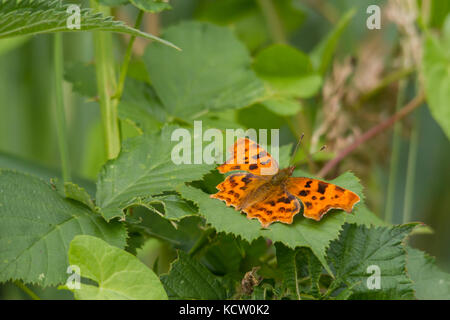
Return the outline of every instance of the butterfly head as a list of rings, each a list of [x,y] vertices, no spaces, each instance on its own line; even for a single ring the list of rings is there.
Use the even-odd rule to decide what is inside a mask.
[[[276,185],[279,184],[283,183],[285,181],[290,177],[291,177],[295,168],[295,166],[291,166],[281,170],[276,174],[272,177],[272,183]]]
[[[296,167],[297,166],[292,165],[293,166],[289,166],[287,169],[287,172],[289,176],[292,176],[293,173]]]

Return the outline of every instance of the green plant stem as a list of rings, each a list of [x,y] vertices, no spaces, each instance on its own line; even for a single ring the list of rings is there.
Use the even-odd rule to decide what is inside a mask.
[[[24,284],[20,281],[16,280],[18,281],[14,281],[14,284],[19,288],[25,292],[27,294],[34,300],[41,300],[35,293]]]
[[[133,46],[134,42],[135,42],[136,36],[131,36],[126,51],[119,78],[119,81],[117,86],[117,90],[114,96],[116,103],[119,103],[121,99],[123,92],[124,86],[129,65],[131,58]],[[144,13],[144,11],[140,10],[137,17],[134,28],[137,29],[140,27]]]
[[[194,245],[189,251],[188,253],[191,257],[193,256],[203,248],[209,241],[208,239],[210,235],[214,232],[214,229],[210,228],[211,229],[207,229],[200,237]]]
[[[112,97],[115,92],[117,87],[116,80],[116,76],[114,68],[114,60],[111,39],[111,34],[99,31],[94,31],[94,38],[95,56],[96,66],[97,84],[102,120],[106,157],[108,159],[113,159],[117,157],[120,151],[120,133],[118,117],[117,104],[113,101]],[[99,5],[96,0],[90,0],[91,7],[95,10],[109,16],[110,14],[110,8]]]
[[[63,178],[64,182],[69,182],[71,179],[69,160],[69,155],[67,134],[66,121],[66,116],[64,104],[63,85],[63,44],[62,33],[59,32],[54,34],[54,70],[55,92],[56,101],[55,102],[56,127],[57,131],[57,137],[61,162]]]
[[[281,20],[278,15],[277,11],[271,0],[256,0],[267,22],[270,33],[273,41],[279,43],[287,43],[287,41],[283,25]]]
[[[397,176],[399,164],[400,142],[400,135],[402,128],[401,122],[396,122],[394,126],[392,142],[392,149],[390,161],[390,168],[388,182],[386,201],[385,214],[385,221],[389,223],[393,223],[393,217],[395,201],[395,194],[397,183]],[[397,99],[396,106],[396,112],[398,112],[403,104],[405,99],[406,82],[407,81],[403,80],[399,82]]]
[[[404,202],[403,217],[402,219],[403,223],[411,221],[412,217],[412,211],[414,198],[414,194],[416,175],[417,160],[419,140],[420,121],[420,117],[416,115],[414,123],[411,134],[409,148],[408,161],[407,170],[405,191]]]

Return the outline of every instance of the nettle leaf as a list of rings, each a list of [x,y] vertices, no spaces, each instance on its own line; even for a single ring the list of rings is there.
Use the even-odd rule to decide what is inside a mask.
[[[133,212],[133,218],[137,218],[139,223],[132,222],[131,218],[127,218],[128,226],[128,230],[134,230],[151,237],[156,238],[169,244],[177,249],[181,249],[185,251],[189,251],[203,234],[204,232],[204,226],[203,219],[198,216],[192,216],[186,217],[178,221],[174,222],[164,218],[155,212],[138,206]]]
[[[343,15],[334,28],[327,36],[327,37],[320,42],[310,55],[312,63],[315,69],[321,73],[319,74],[325,74],[331,62],[335,52],[338,45],[338,41],[356,13],[356,9],[351,9]]]
[[[290,297],[294,299],[299,299],[301,293],[311,295],[309,296],[320,298],[319,280],[324,268],[321,263],[312,252],[309,248],[301,247],[294,250],[287,247],[280,243],[275,244],[278,270],[282,274],[283,282],[290,291]]]
[[[428,35],[425,40],[422,66],[422,70],[424,77],[425,89],[427,100],[431,113],[446,135],[450,140],[450,109],[447,104],[450,100],[450,56],[449,52],[450,46],[450,17],[446,19],[446,23],[449,27],[443,29],[447,30],[441,40],[439,40],[431,35]]]
[[[123,95],[118,107],[119,117],[124,120],[130,120],[139,128],[144,132],[151,133],[159,131],[163,125],[167,120],[167,113],[152,87],[147,83],[130,78],[127,78]]]
[[[177,52],[170,50],[155,42],[148,46],[144,55],[144,59],[153,85],[158,96],[171,115],[181,118],[193,119],[209,110],[223,110],[229,108],[240,108],[251,104],[261,97],[264,92],[263,85],[250,68],[251,58],[246,48],[234,35],[229,29],[210,24],[195,22],[183,22],[166,30],[163,35],[169,41],[174,41],[182,48],[183,52]]]
[[[450,274],[443,271],[435,264],[435,259],[424,252],[423,251],[406,246],[407,256],[407,272],[413,282],[413,287],[415,292],[415,296],[419,299],[428,300],[450,300]]]
[[[368,228],[362,225],[350,224],[345,224],[339,238],[331,242],[328,252],[327,259],[332,269],[336,280],[333,286],[337,288],[341,285],[352,289],[351,299],[409,299],[414,297],[413,286],[406,272],[406,253],[403,244],[404,239],[410,234],[417,224],[411,224],[389,227],[376,227]],[[380,271],[380,289],[368,287],[369,277],[373,275],[376,268]]]
[[[168,1],[158,0],[130,0],[133,5],[142,10],[148,12],[153,13],[157,13],[162,11],[171,9],[172,8]]]
[[[212,170],[213,165],[201,164],[175,164],[171,158],[173,147],[181,142],[171,141],[172,132],[180,128],[173,126],[167,126],[159,133],[138,136],[127,140],[123,143],[122,150],[118,158],[107,162],[102,169],[99,175],[96,199],[102,214],[107,221],[115,217],[123,216],[123,209],[136,205],[146,205],[152,196],[160,194],[165,191],[175,190],[177,186],[186,182],[201,179],[203,175]],[[192,139],[186,142],[192,143]],[[192,156],[196,156],[193,151]],[[191,150],[191,144],[188,149]]]
[[[59,0],[48,1],[46,0],[5,0],[0,3],[0,38],[10,37],[22,35],[31,35],[44,33],[61,32],[92,31],[94,30],[124,33],[149,39],[170,47],[180,49],[169,42],[152,35],[125,25],[122,21],[114,21],[112,17],[106,17],[99,13],[95,13],[91,8],[80,8],[80,28],[69,29],[67,25],[68,19],[73,14],[66,11],[71,4],[64,4]]]
[[[238,239],[230,235],[219,234],[204,252],[201,262],[216,274],[224,274],[235,273],[239,271],[243,259],[245,255],[244,249],[241,246]]]
[[[326,269],[331,272],[325,259],[325,253],[330,241],[337,238],[342,226],[347,220],[356,221],[361,224],[368,223],[367,215],[371,212],[367,212],[361,217],[358,216],[359,212],[358,210],[353,214],[347,214],[340,210],[335,210],[329,213],[319,222],[302,217],[302,211],[295,216],[293,224],[274,223],[267,229],[262,229],[260,223],[256,220],[248,220],[245,214],[240,213],[216,199],[211,199],[209,194],[207,194],[202,191],[191,186],[182,185],[177,190],[183,198],[190,200],[198,206],[200,215],[206,218],[206,221],[219,232],[231,233],[244,239],[251,242],[261,237],[266,237],[276,242],[280,242],[293,249],[297,247],[307,247],[311,249]],[[329,182],[351,190],[355,192],[363,199],[361,191],[362,189],[357,178],[352,173],[345,173],[336,179]]]
[[[80,267],[80,276],[95,281],[98,285],[87,284],[81,283],[79,289],[72,289],[77,300],[142,300],[146,299],[150,300],[167,300],[167,295],[157,275],[137,258],[131,254],[123,250],[113,246],[98,238],[90,236],[81,235],[74,238],[71,242],[68,254],[70,265]]]
[[[269,89],[268,96],[269,100],[273,96],[281,96],[305,98],[315,95],[321,87],[322,81],[321,76],[314,71],[310,59],[307,55],[293,47],[287,45],[275,44],[263,50],[256,56],[253,67],[259,77],[264,80]]]
[[[80,203],[64,198],[48,184],[41,180],[32,176],[8,170],[0,170],[0,281],[4,281],[20,279],[25,282],[38,284],[42,286],[54,285],[67,281],[67,249],[71,241],[76,235],[85,234],[101,238],[113,245],[123,248],[125,245],[126,231],[123,225],[114,221],[106,223],[101,216],[93,212]]]
[[[296,251],[289,248],[280,243],[275,244],[276,249],[277,264],[282,273],[284,282],[296,299],[300,299],[300,290],[298,282],[299,278],[299,275],[297,270]]]
[[[192,258],[182,251],[178,251],[178,259],[172,263],[168,274],[161,276],[161,280],[168,294],[169,298],[176,299],[187,299],[222,300],[227,298],[226,290],[222,284],[220,278],[214,275],[204,266]]]
[[[195,206],[180,197],[179,195],[170,194],[156,197],[149,201],[149,205],[159,214],[167,219],[177,221],[189,216],[195,215],[197,214],[197,210]]]
[[[65,184],[64,182],[64,193],[67,198],[72,199],[84,204],[88,207],[94,212],[96,211],[96,208],[94,203],[91,197],[87,191],[83,188],[74,183],[70,182],[66,182]]]
[[[270,111],[276,114],[283,116],[291,116],[297,114],[302,108],[302,104],[298,100],[290,98],[271,98],[261,103],[266,108]]]

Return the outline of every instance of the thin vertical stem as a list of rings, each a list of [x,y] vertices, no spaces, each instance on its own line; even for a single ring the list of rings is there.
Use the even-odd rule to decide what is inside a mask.
[[[411,134],[409,148],[408,160],[405,191],[404,201],[403,216],[402,220],[404,224],[405,223],[411,221],[412,217],[412,209],[413,205],[416,174],[417,160],[419,141],[420,117],[416,114],[414,118],[414,123]]]
[[[385,214],[385,221],[389,223],[393,223],[393,217],[395,202],[395,196],[397,183],[397,179],[399,164],[400,147],[402,126],[401,122],[396,122],[394,126],[393,132],[392,149],[390,161],[390,167],[388,184],[386,201]],[[398,112],[403,105],[405,100],[406,80],[400,80],[398,87],[398,92],[396,104],[396,112]]]
[[[99,31],[95,31],[94,36],[95,56],[98,93],[101,111],[106,154],[106,159],[113,159],[117,157],[120,151],[120,133],[118,117],[117,104],[113,101],[112,97],[116,91],[117,85],[116,80],[116,76],[114,68],[114,60],[111,40],[112,42],[111,34]],[[96,0],[91,0],[91,7],[95,10],[101,12],[106,15],[110,15],[110,8],[99,5]]]
[[[64,182],[67,182],[71,180],[71,175],[70,171],[69,158],[68,144],[66,122],[66,116],[64,104],[63,85],[63,41],[61,32],[54,35],[54,64],[55,98],[56,96],[55,107],[56,121],[57,137],[61,161],[62,170],[62,174]]]
[[[113,98],[117,101],[116,103],[120,102],[121,97],[122,97],[124,86],[129,65],[131,58],[133,46],[134,42],[135,42],[136,36],[132,35],[130,39],[127,47],[123,63],[121,69],[119,80],[116,93]],[[141,24],[144,12],[143,10],[140,10],[137,17],[135,25],[135,29],[139,29],[139,28]]]
[[[287,41],[283,25],[281,20],[277,13],[276,9],[271,0],[257,0],[257,2],[260,7],[263,14],[267,22],[272,39],[275,42],[282,43],[286,43]]]

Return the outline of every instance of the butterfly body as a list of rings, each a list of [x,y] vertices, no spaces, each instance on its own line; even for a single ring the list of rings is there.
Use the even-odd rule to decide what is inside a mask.
[[[292,177],[294,166],[279,170],[275,160],[263,149],[254,142],[245,138],[238,140],[232,148],[232,157],[224,164],[218,167],[219,172],[224,173],[232,171],[245,171],[229,175],[222,183],[217,186],[219,192],[210,196],[225,201],[227,206],[233,206],[237,210],[245,212],[249,219],[257,218],[264,228],[276,221],[291,224],[295,215],[299,212],[301,207],[299,199],[302,201],[305,217],[319,221],[325,213],[334,208],[339,208],[351,213],[354,204],[359,201],[359,197],[354,193],[338,186],[320,180],[301,177]]]

